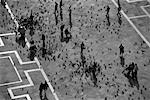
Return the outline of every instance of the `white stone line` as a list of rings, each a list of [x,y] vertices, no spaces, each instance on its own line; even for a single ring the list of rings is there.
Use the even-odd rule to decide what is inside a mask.
[[[145,8],[147,6],[141,6],[141,9],[145,12],[147,16],[149,16],[150,19],[150,14],[147,12]],[[148,6],[150,6],[149,4]]]
[[[56,100],[60,100],[59,99],[56,93],[55,92],[55,91],[48,78],[47,77],[47,76],[44,70],[41,68],[41,72],[43,76],[44,76],[47,83],[52,93]]]
[[[37,64],[41,70],[43,76],[48,84],[49,87],[56,100],[59,100],[58,97],[54,91],[54,90],[50,82],[49,81],[49,80],[46,74],[42,68],[38,59],[37,58],[36,56],[35,58],[34,58]],[[8,11],[10,14],[12,18],[15,22],[17,27],[19,27],[19,25],[17,21],[15,20],[14,16],[9,7],[7,3],[6,3]],[[28,47],[29,48],[30,48],[30,44],[27,39],[28,38],[25,38],[26,44]],[[19,60],[21,60],[20,57]],[[29,98],[28,100],[30,100]]]
[[[3,42],[1,37],[4,36],[10,35],[14,35],[16,33],[7,33],[3,34],[0,34],[0,47],[3,46],[4,46],[4,42]]]
[[[129,3],[132,3],[142,1],[147,1],[145,0],[125,0]]]
[[[29,84],[25,85],[24,85],[13,87],[8,88],[8,91],[10,95],[11,99],[16,99],[25,97],[26,98],[28,99],[26,100],[31,100],[30,96],[28,95],[30,94],[26,94],[15,96],[12,91],[16,89],[19,89],[29,87],[34,86],[34,84],[29,74],[29,72],[38,71],[41,69],[33,69],[31,70],[24,71],[25,75],[26,75],[27,79],[29,82]]]
[[[0,84],[0,88],[2,86],[14,84],[19,83],[23,82],[22,81],[21,77],[15,65],[14,64],[14,63],[11,57],[9,56],[3,56],[5,57],[0,57],[0,59],[8,58],[13,66],[14,69],[19,79],[19,81],[6,83],[2,84]]]
[[[10,51],[0,52],[0,55],[6,54],[13,53],[15,54],[18,60],[21,65],[28,64],[32,64],[37,62],[33,61],[23,62],[17,51],[13,50],[15,51]]]
[[[129,17],[129,19],[134,19],[139,18],[148,17],[148,15],[139,15],[141,16],[137,16]]]
[[[3,46],[4,46],[4,44],[1,37],[0,38],[0,47]]]
[[[20,79],[22,83],[21,75],[20,77],[20,75],[17,69],[17,68],[14,63],[11,57],[12,56],[8,56],[8,57],[12,64],[14,69],[15,69],[17,75],[19,79],[19,81]]]
[[[150,47],[150,43],[148,41],[137,28],[134,24],[124,12],[122,9],[121,12],[123,15],[131,25],[136,31],[142,39],[146,42],[149,47]],[[116,0],[110,0],[116,5],[114,6],[118,7],[118,4],[114,1]]]
[[[19,27],[19,25],[13,14],[10,9],[7,2],[6,1],[6,6],[5,6],[9,13],[11,17],[14,21],[16,25],[16,27]]]
[[[11,33],[0,34],[0,37],[5,36],[11,35],[15,35],[16,33],[13,32]]]

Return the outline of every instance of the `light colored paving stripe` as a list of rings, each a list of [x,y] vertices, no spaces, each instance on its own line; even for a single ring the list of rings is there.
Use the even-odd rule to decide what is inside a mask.
[[[16,25],[16,27],[19,27],[19,25],[13,14],[10,9],[7,2],[6,1],[6,6],[5,6],[9,13],[11,17],[14,21]]]
[[[145,12],[147,16],[149,16],[150,19],[150,14],[147,12],[145,8],[147,6],[141,6],[141,9]],[[150,6],[149,4],[147,7]]]
[[[48,84],[49,87],[52,93],[56,100],[60,100],[59,99],[56,93],[55,93],[53,88],[50,82],[49,81],[49,80],[46,74],[40,64],[39,59],[38,61],[37,57],[33,58],[35,59],[35,61],[37,64],[39,68],[38,70],[40,70],[43,76]],[[25,85],[21,87],[21,86],[14,87],[10,88],[8,88],[8,90],[12,99],[21,98],[19,97],[23,98],[21,97],[25,97],[28,99],[26,100],[31,100],[30,96],[27,94],[18,96],[14,96],[12,90],[15,89],[19,88],[22,87],[20,88],[24,87],[24,88],[35,84],[31,84],[29,85]],[[6,4],[6,8],[8,9],[8,13],[9,12],[17,27],[19,27],[19,25],[14,16],[9,7],[7,3]],[[28,38],[25,39],[27,47],[30,48],[30,44],[27,39]],[[30,77],[28,73],[28,72],[25,71],[27,76],[28,77],[30,82],[33,83],[31,79],[30,81]],[[19,57],[17,57],[19,61],[23,63],[25,62],[22,62],[22,61],[19,55],[16,55]],[[34,68],[33,71],[36,71]],[[32,70],[27,70],[30,71]]]
[[[123,10],[121,10],[121,12],[123,15],[131,25],[139,35],[146,43],[150,48],[150,43],[148,41],[137,28],[127,15],[125,14]],[[110,0],[116,5],[114,6],[118,7],[118,4],[114,1],[116,0]]]
[[[14,69],[19,79],[19,81],[6,83],[2,84],[0,84],[0,88],[2,86],[14,84],[19,83],[23,82],[22,81],[21,77],[15,65],[14,64],[14,63],[11,57],[9,56],[3,56],[5,57],[0,57],[0,59],[8,58],[13,66]]]
[[[1,37],[0,38],[0,47],[3,46],[4,46],[4,44]]]
[[[13,61],[11,57],[12,56],[8,56],[8,57],[10,60],[16,72],[19,79],[20,80],[22,81],[21,77]]]
[[[139,18],[148,17],[148,15],[140,15],[142,16],[137,16],[129,17],[129,19],[134,19]]]
[[[129,3],[132,3],[142,1],[147,1],[145,0],[125,0]]]

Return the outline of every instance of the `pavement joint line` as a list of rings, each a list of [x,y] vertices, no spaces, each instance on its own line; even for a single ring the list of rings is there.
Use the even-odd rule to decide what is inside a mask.
[[[35,59],[35,61],[39,67],[39,69],[41,72],[46,81],[47,82],[50,89],[52,93],[56,100],[60,100],[59,99],[55,92],[54,93],[54,89],[49,81],[49,80],[45,72],[41,66],[41,65],[38,59],[36,58],[38,57],[33,58]],[[31,100],[30,96],[29,95],[29,94],[22,95],[18,96],[14,96],[12,90],[12,89],[16,88],[14,89],[19,88],[22,86],[16,86],[18,87],[8,88],[8,90],[12,99],[15,99],[21,97],[25,97],[28,99],[26,100]],[[11,10],[8,5],[6,1],[6,7],[11,16],[11,17],[14,21],[18,29],[19,25],[14,16],[12,12],[11,11]],[[24,72],[26,73],[28,80],[29,78],[30,84],[31,85],[35,85],[31,83],[33,83],[27,71]],[[28,38],[25,38],[26,44],[28,48],[30,48],[30,44],[27,39]],[[22,62],[22,61],[18,53],[17,53],[18,55],[17,56],[19,57],[17,57],[20,62]],[[27,85],[23,85],[23,87],[27,87]],[[34,68],[33,71],[36,71]],[[18,51],[14,52],[16,53],[16,52]]]
[[[14,63],[11,57],[12,56],[8,56],[8,57],[10,60],[17,74],[19,78],[19,80],[23,81],[22,80],[21,77],[17,69],[17,68]]]
[[[8,58],[10,61],[19,79],[19,81],[12,82],[1,84],[0,83],[0,88],[2,86],[14,84],[19,83],[23,82],[22,81],[21,77],[15,65],[14,64],[14,63],[11,57],[9,56],[3,56],[5,57],[0,57],[0,59],[3,59]]]
[[[135,30],[139,35],[146,43],[150,48],[150,43],[148,41],[138,29],[130,19],[125,13],[122,9],[121,11],[120,11],[127,20]],[[118,5],[115,0],[111,0],[114,4],[117,8],[118,6]]]

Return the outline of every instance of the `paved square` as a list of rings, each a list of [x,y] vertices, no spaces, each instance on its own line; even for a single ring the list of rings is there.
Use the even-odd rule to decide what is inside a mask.
[[[8,55],[8,57],[1,57],[0,60],[0,86],[11,84],[15,83],[16,82],[20,81],[19,76],[18,78],[19,73],[18,73],[16,68],[12,63],[10,60],[11,59]]]
[[[18,35],[24,36],[20,42],[26,43],[25,47],[21,46],[16,40],[17,35],[3,32],[0,36],[1,40],[0,41],[0,57],[8,55],[12,52],[11,56],[16,67],[5,68],[10,66],[9,61],[13,64],[12,60],[3,58],[0,62],[1,67],[0,68],[0,82],[5,85],[0,87],[0,100],[44,100],[39,98],[45,97],[45,100],[128,100],[149,100],[150,86],[149,84],[150,78],[148,74],[150,71],[149,65],[150,61],[149,53],[150,49],[150,26],[149,7],[150,3],[145,0],[120,0],[122,9],[119,13],[117,10],[118,5],[116,0],[58,0],[54,1],[42,0],[37,1],[33,0],[24,0],[14,1],[9,0],[5,6],[8,11],[5,12],[1,11],[1,15],[10,13],[9,19],[15,23],[15,27],[20,28],[17,26],[22,25],[25,29],[22,34]],[[124,70],[131,66],[131,67],[136,66],[136,70],[127,71],[127,69],[123,75]],[[19,83],[13,84],[11,83],[17,81],[16,77],[20,74]],[[1,25],[7,29],[10,23],[4,22],[5,26]],[[27,57],[29,55],[34,57],[33,61]],[[31,55],[35,53],[34,48],[35,47],[37,48],[36,55]],[[0,16],[2,18],[1,22],[7,17],[5,16]],[[119,49],[121,44],[123,46],[124,50]],[[39,91],[44,89],[44,93]],[[111,24],[108,24],[109,20]],[[123,54],[119,53],[123,51]],[[124,59],[124,65],[122,64]],[[30,51],[32,47],[32,52]],[[17,73],[17,68],[19,73]]]

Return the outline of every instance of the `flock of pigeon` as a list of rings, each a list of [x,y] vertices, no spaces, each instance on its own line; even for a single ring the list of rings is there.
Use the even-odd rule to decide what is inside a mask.
[[[145,93],[150,90],[144,85],[141,85],[139,81],[138,74],[140,69],[138,63],[134,60],[129,61],[130,55],[134,56],[145,57],[143,56],[147,49],[141,47],[145,44],[142,40],[141,44],[136,46],[131,43],[127,39],[136,34],[128,33],[130,29],[128,24],[121,14],[121,0],[117,1],[118,5],[118,9],[113,5],[110,0],[58,0],[54,1],[44,0],[37,0],[35,5],[31,8],[29,13],[20,17],[20,19],[16,18],[20,26],[14,31],[17,33],[15,39],[19,47],[25,48],[26,44],[25,37],[29,40],[31,45],[29,49],[27,50],[28,54],[27,58],[33,61],[36,55],[40,61],[54,88],[61,96],[65,100],[72,100],[73,98],[78,99],[85,100],[89,98],[95,98],[95,100],[101,100],[97,98],[104,98],[104,100],[148,100],[148,94]],[[10,8],[21,11],[21,10],[14,6],[12,7],[13,3],[17,3],[14,5],[22,6],[20,2],[26,2],[31,0],[21,0],[17,1],[8,1],[8,4],[10,4]],[[39,90],[41,95],[41,91],[46,90],[45,83],[41,83]],[[1,0],[1,6],[4,6],[7,1]],[[17,16],[18,12],[13,15]],[[40,95],[41,100],[47,100],[43,99]],[[134,54],[136,50],[138,53]],[[140,47],[137,50],[136,47]]]

